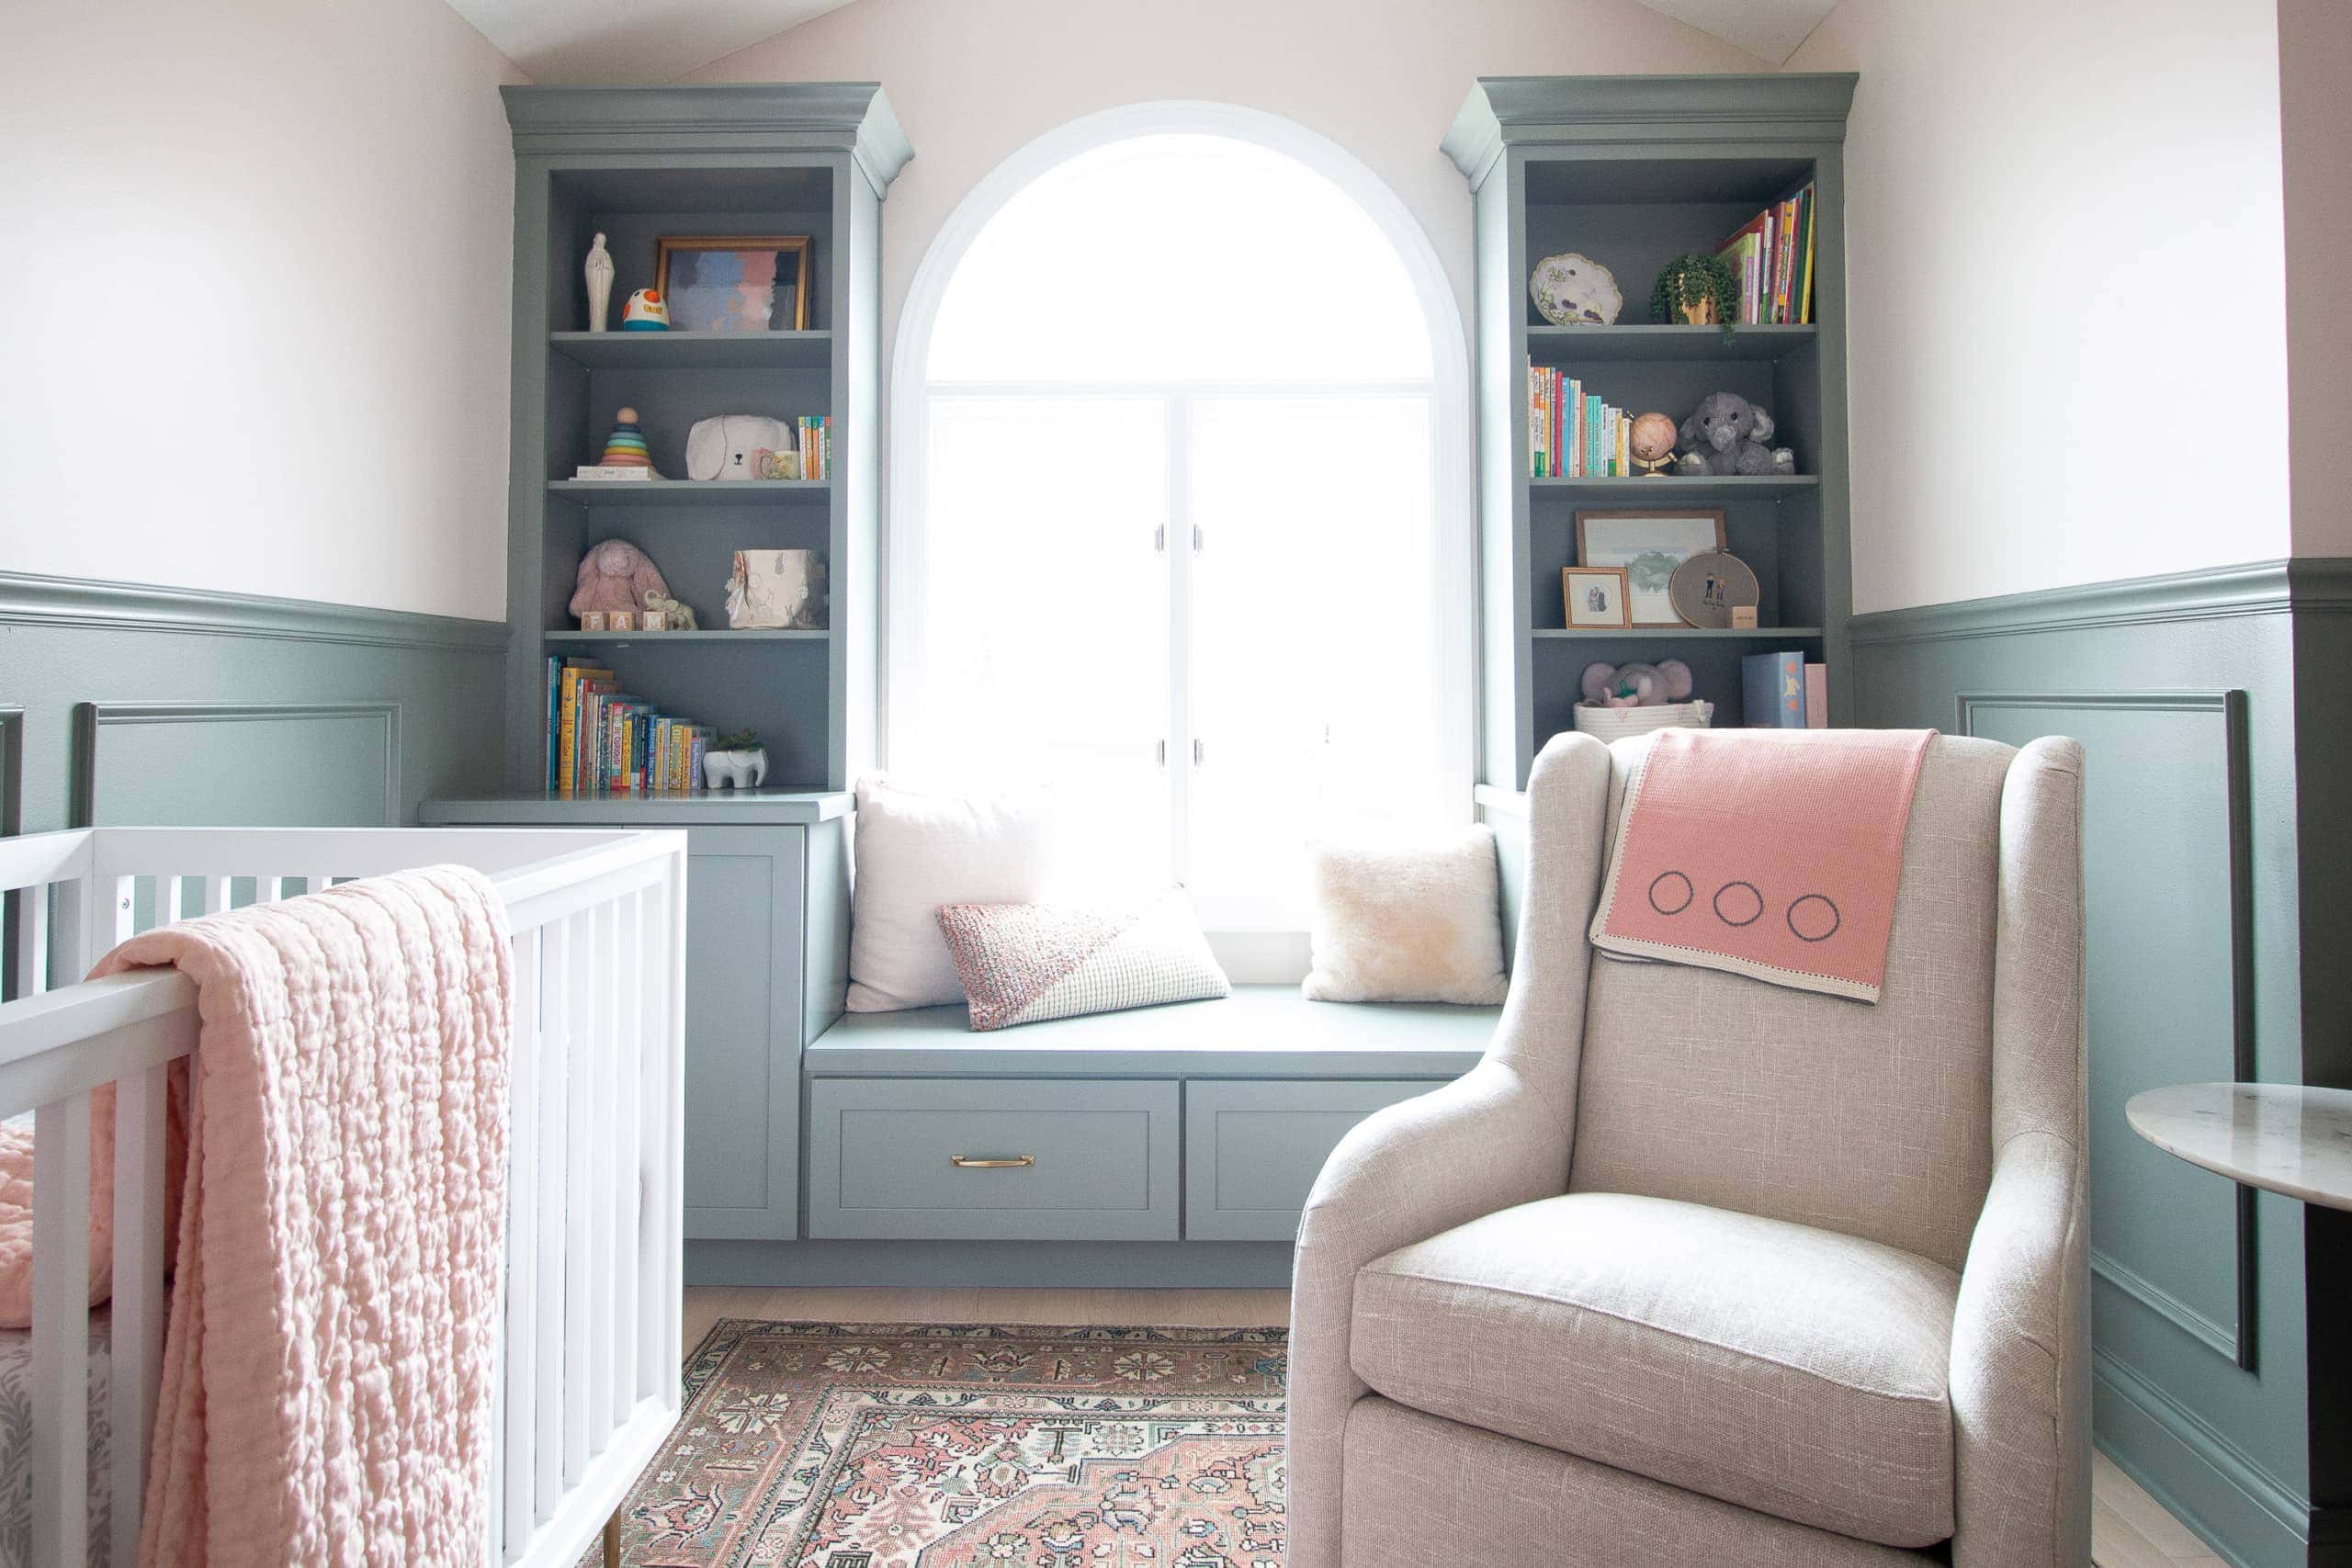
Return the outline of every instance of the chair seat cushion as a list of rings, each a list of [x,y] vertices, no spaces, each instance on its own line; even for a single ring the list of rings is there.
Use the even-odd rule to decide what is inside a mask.
[[[1947,1382],[1957,1274],[1893,1247],[1795,1224],[1663,1199],[1577,1192],[1491,1214],[1375,1260],[1356,1277],[1350,1358],[1363,1382],[1395,1402],[1814,1527],[1892,1546],[1921,1548],[1953,1533],[1953,1439]]]

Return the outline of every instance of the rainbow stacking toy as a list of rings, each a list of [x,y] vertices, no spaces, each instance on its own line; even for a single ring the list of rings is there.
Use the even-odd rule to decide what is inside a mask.
[[[652,468],[650,449],[638,423],[638,411],[632,407],[624,407],[617,411],[616,425],[608,437],[599,462],[601,466],[611,468]]]

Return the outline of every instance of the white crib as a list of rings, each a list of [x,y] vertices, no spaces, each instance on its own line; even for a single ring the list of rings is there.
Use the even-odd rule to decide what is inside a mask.
[[[493,878],[514,932],[514,1005],[509,1204],[488,1563],[571,1568],[590,1546],[677,1418],[682,1255],[682,1069],[685,837],[682,832],[103,829],[0,840],[0,891],[6,891],[6,1001],[0,1003],[0,1117],[37,1111],[30,1448],[33,1563],[67,1566],[87,1560],[87,1499],[105,1488],[111,1516],[105,1560],[119,1568],[133,1562],[164,1325],[164,1163],[166,1066],[197,1045],[194,987],[172,972],[79,980],[114,942],[155,924],[353,878],[435,863],[464,863]],[[87,1474],[91,1318],[81,1295],[87,1267],[91,1091],[118,1084],[112,1337],[105,1413],[112,1436],[103,1474]]]

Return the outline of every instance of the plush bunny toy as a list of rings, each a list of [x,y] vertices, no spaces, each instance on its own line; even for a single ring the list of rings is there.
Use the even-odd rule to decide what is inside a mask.
[[[1792,448],[1767,446],[1777,428],[1770,413],[1737,394],[1719,391],[1703,399],[1679,429],[1681,448],[1679,471],[1685,476],[1764,476],[1794,474],[1796,465]]]
[[[624,540],[613,539],[601,542],[588,551],[580,566],[569,610],[575,618],[589,611],[643,611],[649,595],[669,595],[668,586],[661,572],[639,548]]]
[[[1627,707],[1661,705],[1687,700],[1695,687],[1692,673],[1687,664],[1678,660],[1666,660],[1654,666],[1638,662],[1617,666],[1595,661],[1584,670],[1580,686],[1586,702],[1593,706]]]

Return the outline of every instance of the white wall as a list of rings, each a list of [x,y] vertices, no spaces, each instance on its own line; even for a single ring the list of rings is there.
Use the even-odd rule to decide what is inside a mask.
[[[1764,70],[1758,59],[1625,0],[860,0],[715,63],[689,81],[870,79],[881,82],[916,151],[885,202],[884,300],[886,333],[894,335],[908,281],[950,210],[991,167],[1035,136],[1081,116],[1125,104],[1170,99],[1224,100],[1283,115],[1342,145],[1390,185],[1430,233],[1468,317],[1471,255],[1470,204],[1464,180],[1437,145],[1478,74]],[[1214,259],[1223,239],[1202,234],[1204,255]]]
[[[1848,141],[1854,607],[1864,612],[2282,557],[2290,553],[2278,27],[2271,0],[1846,0],[1789,62],[1789,69],[1861,72]],[[2336,17],[2343,0],[2289,0]]]
[[[9,6],[0,71],[0,230],[8,236],[14,300],[0,336],[0,570],[226,590],[489,618],[503,617],[512,163],[496,86],[521,75],[439,0],[34,0]]]

